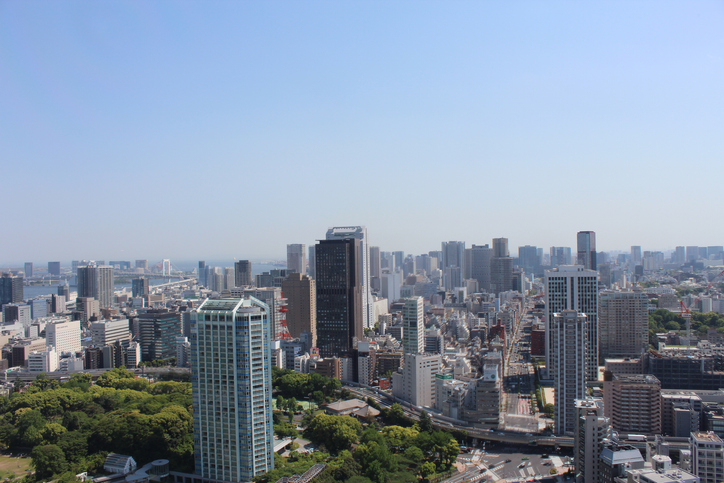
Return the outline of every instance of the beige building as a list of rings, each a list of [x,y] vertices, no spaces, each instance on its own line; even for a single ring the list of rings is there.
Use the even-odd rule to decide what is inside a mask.
[[[627,357],[639,357],[648,347],[648,298],[645,292],[637,291],[630,292],[605,291],[600,294],[598,307],[599,345],[600,359]]]
[[[604,375],[604,415],[611,420],[613,430],[623,433],[646,434],[661,434],[661,411],[660,396],[661,386],[660,381],[653,375],[614,375],[607,371]]]
[[[299,338],[301,333],[306,331],[312,333],[312,346],[316,347],[317,343],[316,320],[316,288],[315,281],[308,276],[300,273],[291,273],[282,283],[282,291],[283,295],[287,300],[287,308],[286,319],[288,330],[293,338]]]
[[[701,483],[717,483],[724,480],[724,443],[717,435],[712,432],[692,432],[690,436],[690,447],[692,458],[692,467],[694,474],[700,478]]]

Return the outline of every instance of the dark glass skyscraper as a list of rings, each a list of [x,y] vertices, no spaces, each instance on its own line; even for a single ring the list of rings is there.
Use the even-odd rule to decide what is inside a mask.
[[[595,232],[591,231],[580,231],[577,235],[577,265],[583,265],[585,269],[597,270],[596,245]]]
[[[19,303],[23,301],[23,278],[15,276],[10,273],[3,273],[0,279],[0,306],[12,303]]]
[[[248,260],[240,260],[235,263],[235,287],[251,286],[255,285],[254,284],[252,274],[252,263]]]
[[[315,246],[317,301],[317,341],[321,357],[335,357],[353,350],[353,337],[361,338],[363,334],[363,289],[360,270],[360,240],[352,238],[323,240]]]

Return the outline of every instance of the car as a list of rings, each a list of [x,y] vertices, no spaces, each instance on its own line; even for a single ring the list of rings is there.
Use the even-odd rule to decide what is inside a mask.
[[[511,459],[507,459],[506,458],[505,463],[509,463],[513,461]]]
[[[544,454],[540,457],[543,458],[548,458],[549,456],[548,454]]]

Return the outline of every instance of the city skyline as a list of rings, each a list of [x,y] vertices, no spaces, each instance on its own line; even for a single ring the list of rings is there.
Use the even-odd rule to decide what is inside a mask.
[[[3,5],[0,42],[0,138],[6,199],[16,205],[2,220],[9,234],[0,241],[0,264],[30,261],[38,254],[50,260],[113,258],[283,258],[286,243],[314,244],[329,226],[366,225],[372,246],[423,254],[449,239],[480,245],[503,235],[515,246],[575,246],[576,231],[595,230],[598,250],[626,249],[633,244],[661,251],[679,245],[722,243],[724,229],[711,219],[719,202],[717,190],[696,188],[724,176],[722,129],[724,125],[724,10],[719,2],[676,3],[644,1],[618,4],[522,3],[266,3],[158,4],[136,3],[10,2]],[[240,223],[230,226],[223,237],[192,237],[194,224],[227,225],[227,213],[251,201],[265,205],[252,232]],[[31,218],[55,210],[92,223],[33,223]],[[235,183],[243,185],[243,197],[233,197]]]

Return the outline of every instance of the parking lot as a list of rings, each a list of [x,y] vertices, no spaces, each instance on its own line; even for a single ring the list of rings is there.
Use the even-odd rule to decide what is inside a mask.
[[[567,464],[569,457],[556,454],[540,454],[508,453],[500,452],[493,448],[483,456],[483,461],[495,475],[499,479],[506,479],[509,481],[513,481],[517,479],[524,481],[532,479],[540,479],[552,476],[551,472],[552,468],[557,470],[555,474],[560,475],[566,473],[569,467]]]

